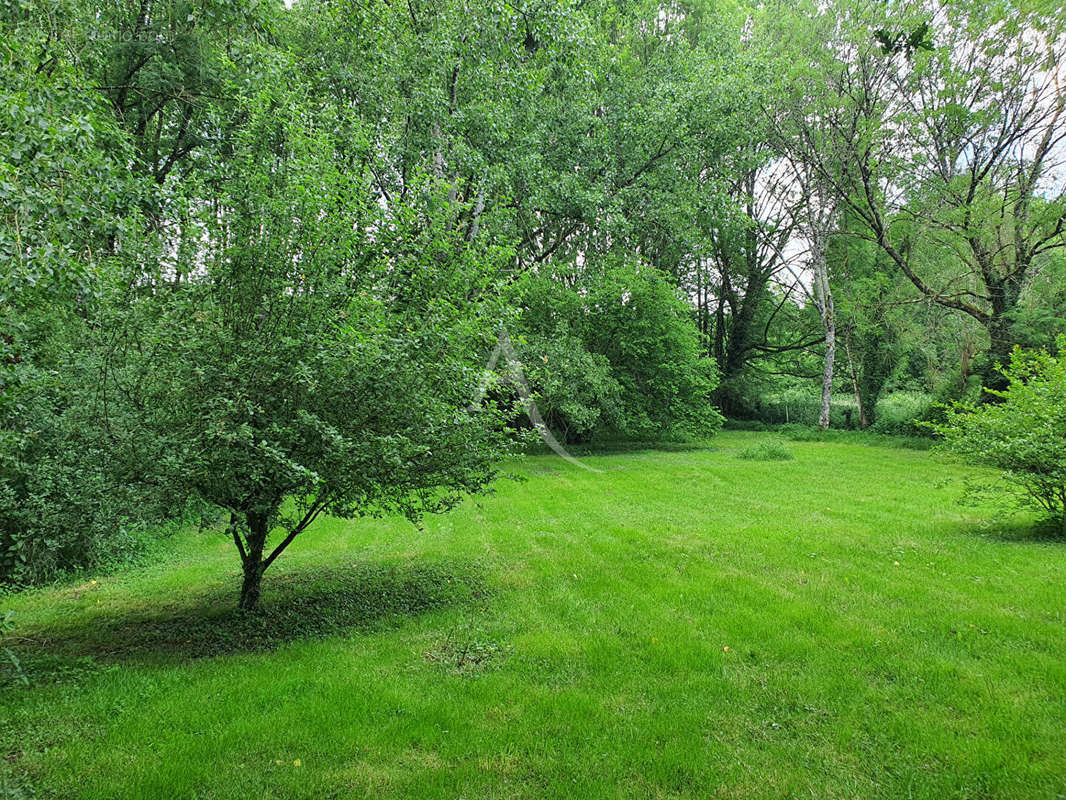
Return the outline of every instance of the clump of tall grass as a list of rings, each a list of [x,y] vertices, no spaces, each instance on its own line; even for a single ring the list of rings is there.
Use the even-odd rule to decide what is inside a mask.
[[[747,460],[766,461],[782,461],[793,460],[795,456],[790,448],[782,440],[774,438],[759,439],[754,443],[743,448],[737,453],[738,458]]]

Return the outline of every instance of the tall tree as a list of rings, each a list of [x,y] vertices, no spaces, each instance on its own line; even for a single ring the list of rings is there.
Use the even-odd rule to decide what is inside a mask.
[[[1066,54],[1066,24],[1061,17],[1033,6],[960,0],[942,5],[931,16],[922,3],[884,5],[866,2],[844,2],[800,11],[799,28],[822,30],[827,46],[805,47],[803,63],[819,65],[794,76],[795,85],[827,125],[832,147],[819,137],[803,137],[799,155],[816,170],[863,227],[862,234],[877,244],[920,293],[938,305],[973,317],[987,332],[989,357],[984,376],[991,387],[1003,381],[991,363],[1005,360],[1017,338],[1013,326],[1019,302],[1042,255],[1066,247],[1066,199],[1062,182],[1055,179],[1066,140],[1065,96],[1059,87],[1059,70]],[[929,46],[894,46],[911,38],[885,37],[890,30],[922,32],[919,42]]]
[[[746,382],[750,372],[781,372],[782,359],[816,346],[821,337],[802,323],[801,318],[787,313],[789,307],[801,302],[808,293],[806,282],[799,276],[797,260],[805,254],[790,245],[800,233],[803,196],[796,192],[787,163],[775,158],[773,149],[763,142],[752,155],[763,163],[748,168],[737,180],[731,193],[732,207],[719,207],[711,234],[711,257],[696,270],[697,314],[709,336],[710,347],[722,370],[722,387],[717,399],[727,413],[743,413],[748,402]]]

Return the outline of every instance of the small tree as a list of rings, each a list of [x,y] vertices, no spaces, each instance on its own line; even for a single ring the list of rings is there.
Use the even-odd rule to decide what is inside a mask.
[[[126,301],[116,303],[115,350],[109,354],[106,390],[111,407],[132,408],[128,427],[112,430],[116,452],[132,480],[169,487],[228,511],[231,535],[242,562],[241,609],[257,607],[263,573],[321,513],[342,517],[399,513],[411,518],[446,509],[490,483],[508,442],[501,419],[490,406],[470,407],[482,372],[481,358],[498,324],[491,288],[494,271],[510,254],[482,236],[474,241],[453,225],[451,208],[430,180],[399,204],[385,208],[334,139],[335,120],[317,120],[310,109],[280,91],[248,102],[248,128],[235,138],[233,154],[214,206],[196,205],[198,223],[175,271],[161,258],[157,275],[131,282]]]
[[[944,438],[944,448],[974,461],[1004,470],[1006,480],[1021,490],[1025,499],[1056,519],[1066,534],[1066,337],[1060,336],[1057,341],[1058,356],[1043,350],[1027,352],[1015,347],[1010,365],[999,368],[1008,386],[1002,391],[987,390],[1002,400],[1000,404],[987,404],[977,407],[971,404],[958,404],[949,410],[946,422],[933,426]]]

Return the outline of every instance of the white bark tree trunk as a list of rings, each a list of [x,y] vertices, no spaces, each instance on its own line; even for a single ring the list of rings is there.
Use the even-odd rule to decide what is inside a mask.
[[[836,345],[835,308],[828,275],[827,254],[828,228],[819,226],[819,230],[812,232],[812,265],[814,273],[814,288],[815,300],[825,332],[825,355],[824,359],[821,404],[819,419],[819,426],[823,431],[829,428]]]

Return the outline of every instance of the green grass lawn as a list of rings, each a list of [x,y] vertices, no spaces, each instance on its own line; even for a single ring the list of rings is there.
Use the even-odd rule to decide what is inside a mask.
[[[996,525],[988,512],[956,504],[967,468],[941,462],[929,453],[845,443],[790,442],[795,460],[768,462],[737,458],[738,451],[768,434],[729,432],[713,440],[711,449],[590,456],[596,474],[547,456],[530,458],[517,468],[529,478],[416,528],[403,521],[321,521],[282,557],[264,580],[264,614],[248,623],[236,616],[238,556],[220,531],[181,535],[168,544],[166,563],[3,599],[17,613],[17,646],[34,685],[0,693],[1,774],[11,795],[65,798],[541,798],[556,797],[1057,798],[1066,792],[1066,542],[1042,540],[1024,525]]]

